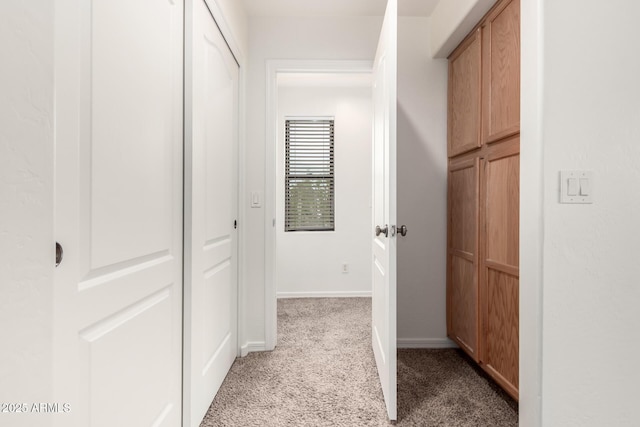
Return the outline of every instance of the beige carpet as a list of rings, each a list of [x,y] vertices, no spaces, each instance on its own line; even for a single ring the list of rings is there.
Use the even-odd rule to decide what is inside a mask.
[[[235,362],[200,427],[226,426],[389,426],[371,347],[371,300],[367,298],[314,299],[286,299],[278,301],[278,346],[274,352],[253,353]],[[472,366],[458,350],[398,350],[398,426],[457,426],[484,427],[517,426],[517,405],[476,368]]]

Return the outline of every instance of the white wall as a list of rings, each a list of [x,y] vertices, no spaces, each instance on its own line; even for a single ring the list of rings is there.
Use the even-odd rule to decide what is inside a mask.
[[[497,0],[440,0],[431,15],[430,38],[430,50],[433,56],[439,58],[446,58],[451,52],[466,36],[477,24],[490,8],[495,4]]]
[[[230,45],[236,56],[241,55],[247,55],[248,49],[248,18],[241,1],[235,0],[206,0],[210,7],[216,7],[220,9],[220,14],[213,14],[219,22],[221,16],[224,21],[224,27],[220,21],[218,24],[222,30],[223,35],[228,39],[227,41]]]
[[[245,211],[244,243],[245,248],[243,308],[244,344],[251,344],[253,348],[260,348],[265,339],[264,309],[265,277],[265,209],[250,209],[249,204],[251,190],[265,192],[266,102],[266,59],[308,59],[371,60],[374,56],[382,21],[382,17],[346,18],[251,18],[249,24],[249,59],[247,89],[247,132],[245,152],[246,190],[241,208]]]
[[[548,426],[638,426],[638,388],[640,372],[637,366],[640,328],[640,193],[640,62],[637,24],[640,19],[640,2],[616,0],[604,4],[594,0],[543,1],[543,10],[542,102],[543,162],[543,326],[542,357],[543,425]],[[558,172],[563,169],[585,169],[594,171],[594,205],[567,205],[558,203]]]
[[[371,202],[372,161],[371,156],[372,126],[372,87],[311,87],[285,86],[278,89],[278,161],[276,185],[277,199],[277,226],[276,239],[277,253],[276,268],[278,297],[359,296],[371,296],[371,235],[372,231]],[[334,166],[335,170],[335,232],[284,232],[284,121],[286,116],[330,116],[335,118]],[[342,273],[342,263],[348,263],[348,273]]]
[[[53,219],[53,70],[54,10],[52,1],[28,2],[12,0],[0,2],[0,58],[3,58],[0,72],[0,402],[49,402],[52,394],[52,358],[51,324],[53,311],[52,294],[54,252]],[[46,415],[2,414],[0,423],[14,426],[49,425]]]
[[[431,347],[454,346],[446,337],[446,245],[447,157],[446,131],[447,91],[447,59],[432,59],[429,53],[430,19],[421,17],[399,17],[398,32],[398,223],[408,225],[408,234],[404,237],[398,236],[398,287],[397,296],[398,318],[398,346]]]

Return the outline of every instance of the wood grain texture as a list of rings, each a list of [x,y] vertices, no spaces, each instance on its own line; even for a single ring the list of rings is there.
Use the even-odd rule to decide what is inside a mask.
[[[481,31],[479,28],[455,50],[449,59],[448,134],[448,153],[450,157],[475,149],[481,145],[481,106],[482,70],[481,66],[482,54]]]
[[[449,337],[458,343],[474,360],[478,361],[477,350],[477,341],[479,333],[478,304],[478,222],[479,188],[479,158],[467,158],[459,161],[452,161],[449,168],[448,195],[448,254],[447,261],[448,265],[447,286],[447,324]]]
[[[485,242],[486,260],[516,268],[519,264],[519,170],[520,166],[519,149],[519,137],[514,137],[508,142],[500,143],[500,149],[488,155],[486,162],[484,184],[486,236]]]
[[[477,160],[463,163],[457,170],[455,165],[452,165],[449,176],[449,215],[451,226],[451,236],[450,247],[473,255],[476,253],[477,235],[478,182],[478,171]]]
[[[481,236],[481,253],[479,290],[481,335],[479,339],[480,344],[479,357],[484,369],[514,398],[518,400],[519,316],[519,159],[519,134],[487,147],[483,164],[481,196],[483,203],[481,216],[484,226]]]
[[[490,374],[493,370],[494,377],[514,398],[518,400],[519,371],[519,278],[488,268],[486,272],[487,280],[487,295],[484,328],[484,343],[483,362]]]
[[[451,262],[451,334],[453,339],[473,358],[477,361],[478,314],[478,300],[477,277],[476,269],[477,263],[452,255]]]
[[[483,106],[482,110],[483,124],[483,143],[489,143],[494,142],[519,132],[520,126],[520,0],[511,0],[499,3],[497,7],[488,14],[483,29]]]
[[[519,382],[519,276],[520,88],[520,0],[499,0],[449,58],[449,157],[447,279],[447,335],[459,344],[501,386],[517,401]],[[476,53],[480,54],[480,123],[473,122],[474,82],[469,76],[477,71],[473,62]],[[480,141],[472,141],[474,128],[480,136]]]

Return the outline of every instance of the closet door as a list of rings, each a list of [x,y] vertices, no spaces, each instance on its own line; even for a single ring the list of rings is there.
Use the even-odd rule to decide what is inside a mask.
[[[238,238],[236,226],[238,206],[238,139],[239,67],[204,0],[193,1],[191,53],[187,60],[187,127],[189,131],[185,144],[185,169],[187,180],[185,195],[185,266],[184,407],[183,426],[188,427],[199,426],[235,359],[238,352],[237,309],[238,303]]]
[[[483,143],[491,143],[519,132],[520,119],[520,0],[513,0],[504,2],[489,14],[483,27],[483,74],[484,78],[483,99]]]
[[[448,190],[448,249],[447,318],[448,336],[460,345],[474,360],[478,361],[477,347],[478,342],[478,221],[479,159],[476,157],[452,161],[449,169]]]
[[[183,1],[118,0],[106,1],[56,1],[55,74],[55,130],[55,238],[64,248],[64,257],[56,269],[52,294],[54,303],[53,332],[53,401],[68,404],[69,411],[52,418],[54,427],[180,426],[182,394],[181,383],[182,366],[183,150]],[[52,425],[35,420],[31,425]]]
[[[519,353],[519,182],[519,136],[515,136],[497,145],[491,146],[483,166],[484,232],[481,238],[484,243],[481,271],[481,319],[483,336],[481,340],[481,361],[489,372],[514,398],[518,399]]]
[[[460,45],[449,58],[449,81],[448,132],[448,156],[452,157],[480,147],[481,143],[480,133],[481,119],[481,62],[482,56],[481,31],[479,29]]]

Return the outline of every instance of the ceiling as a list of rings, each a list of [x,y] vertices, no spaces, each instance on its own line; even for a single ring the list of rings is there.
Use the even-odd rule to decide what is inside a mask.
[[[241,0],[249,16],[349,16],[384,16],[387,0]],[[403,16],[429,16],[433,11],[439,0],[398,0],[399,14]]]

